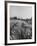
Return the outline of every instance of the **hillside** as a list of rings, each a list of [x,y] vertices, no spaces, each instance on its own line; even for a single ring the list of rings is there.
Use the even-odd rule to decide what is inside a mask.
[[[17,40],[22,39],[31,39],[32,37],[32,24],[28,23],[25,19],[23,22],[23,19],[10,19],[10,38],[11,40],[15,40],[19,39]],[[31,22],[31,20],[28,21]]]

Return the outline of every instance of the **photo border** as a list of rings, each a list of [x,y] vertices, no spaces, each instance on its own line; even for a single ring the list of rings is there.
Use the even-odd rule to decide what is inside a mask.
[[[15,45],[26,44],[32,44],[36,43],[36,2],[28,2],[16,1],[5,1],[5,45]],[[7,43],[7,3],[16,3],[27,4],[34,4],[35,6],[35,10],[34,8],[35,14],[35,21],[34,19],[35,23],[35,37],[34,35],[35,39],[34,38],[35,41],[34,42],[30,42],[22,43],[9,43],[11,44]]]

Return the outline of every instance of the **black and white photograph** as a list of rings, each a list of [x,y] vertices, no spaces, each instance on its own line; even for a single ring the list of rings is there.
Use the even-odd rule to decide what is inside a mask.
[[[36,33],[35,26],[35,16],[36,18],[35,9],[35,3],[36,5],[35,1],[34,3],[29,2],[31,3],[27,2],[22,3],[24,2],[6,2],[6,14],[7,18],[6,16],[7,22],[7,26],[6,24],[7,28],[6,26],[7,30],[6,32],[7,32],[6,34],[7,36],[6,35],[7,39],[6,39],[8,44],[13,44],[16,43],[14,44],[21,43],[35,43],[35,31]]]
[[[10,40],[15,40],[28,39],[32,39],[32,7],[28,6],[10,6]]]

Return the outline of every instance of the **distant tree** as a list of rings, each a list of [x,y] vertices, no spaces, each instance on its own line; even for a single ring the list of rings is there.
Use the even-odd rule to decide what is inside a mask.
[[[28,22],[28,19],[26,19],[26,22]]]
[[[17,17],[14,17],[14,19],[17,19]]]

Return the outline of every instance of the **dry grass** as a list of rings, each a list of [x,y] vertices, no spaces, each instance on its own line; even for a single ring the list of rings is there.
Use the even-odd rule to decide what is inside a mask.
[[[13,40],[26,39],[31,39],[32,37],[32,25],[27,23],[27,22],[19,20],[10,20],[10,39]]]

